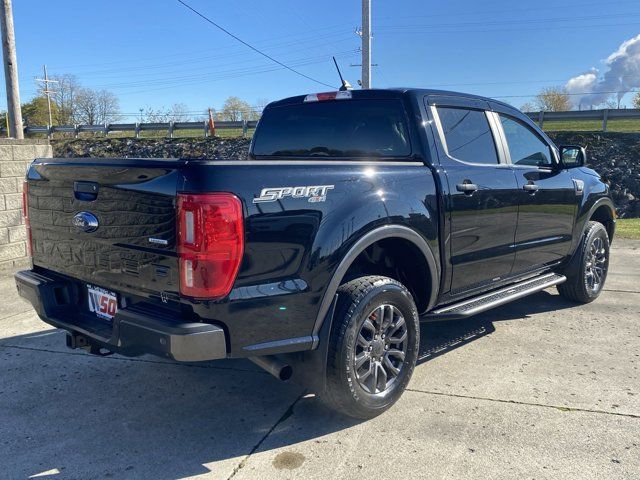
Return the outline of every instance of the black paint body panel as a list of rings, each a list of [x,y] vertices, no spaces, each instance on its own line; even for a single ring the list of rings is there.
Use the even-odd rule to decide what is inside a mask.
[[[541,172],[500,164],[490,169],[453,164],[443,153],[428,101],[430,97],[493,109],[504,109],[530,123],[528,118],[505,105],[471,96],[422,90],[373,90],[352,93],[362,99],[377,97],[401,99],[407,111],[412,157],[400,159],[255,159],[240,161],[118,159],[44,159],[35,161],[29,171],[29,212],[34,242],[34,271],[62,273],[80,292],[87,282],[119,293],[126,305],[155,305],[176,315],[176,322],[195,321],[219,325],[226,333],[228,356],[244,356],[311,349],[319,343],[315,335],[321,303],[335,293],[326,291],[347,252],[366,234],[389,224],[405,227],[416,233],[433,255],[437,276],[432,283],[439,305],[513,281],[520,273],[566,263],[574,252],[590,209],[599,202],[610,201],[607,188],[594,173],[584,170]],[[175,226],[177,192],[231,192],[242,200],[245,226],[245,252],[231,295],[219,301],[201,301],[180,297]],[[286,197],[270,203],[253,203],[263,188],[304,186],[333,185],[324,202],[309,202],[307,198]],[[101,226],[93,233],[77,232],[71,224],[75,213],[88,211],[98,218]],[[533,199],[520,189],[524,181],[533,177],[543,185],[543,192]],[[456,191],[455,185],[470,177],[484,188],[470,196]],[[576,197],[572,180],[583,179],[586,193]],[[95,200],[84,196],[91,182],[99,187]],[[300,96],[274,103],[270,108],[303,101]],[[84,182],[83,192],[75,192],[77,182]],[[166,245],[149,242],[149,238],[166,241]]]

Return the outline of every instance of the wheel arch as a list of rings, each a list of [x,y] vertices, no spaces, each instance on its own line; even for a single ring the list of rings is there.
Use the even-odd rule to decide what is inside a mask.
[[[584,226],[582,231],[583,235],[589,221],[597,221],[605,226],[610,242],[613,240],[615,229],[615,208],[612,201],[608,198],[604,198],[595,203],[590,209]]]
[[[598,221],[603,224],[607,232],[610,243],[613,239],[615,231],[615,207],[613,201],[608,197],[602,197],[597,200],[587,209],[585,208],[579,217],[581,224],[579,227],[579,235],[576,234],[573,243],[570,258],[566,264],[565,271],[569,273],[574,272],[577,267],[579,253],[579,247],[590,220]],[[609,222],[609,224],[603,222],[602,219]]]
[[[362,253],[376,243],[387,240],[400,240],[410,242],[424,259],[430,283],[430,289],[423,309],[428,310],[434,306],[437,297],[439,281],[439,271],[437,262],[432,250],[427,242],[421,235],[411,228],[399,225],[386,225],[370,231],[355,242],[343,257],[334,272],[323,296],[314,325],[313,334],[314,342],[313,349],[318,346],[321,330],[325,332],[331,330],[322,326],[327,322],[333,322],[333,308],[337,291],[350,268]]]

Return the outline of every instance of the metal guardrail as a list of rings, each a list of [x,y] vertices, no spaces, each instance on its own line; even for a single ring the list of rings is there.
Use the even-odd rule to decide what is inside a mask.
[[[76,137],[83,132],[101,133],[107,135],[112,132],[123,132],[130,131],[135,133],[135,137],[139,138],[142,131],[166,131],[169,138],[173,138],[175,132],[182,130],[201,130],[204,137],[210,136],[208,120],[201,122],[176,122],[154,123],[114,123],[98,125],[82,125],[42,126],[29,126],[24,129],[26,135],[31,134],[44,134],[50,137],[56,133],[72,133]],[[640,109],[603,109],[599,110],[565,111],[553,112],[549,111],[527,112],[526,114],[542,128],[547,121],[599,120],[602,124],[602,131],[607,131],[607,124],[609,120],[624,119],[633,119],[640,120]],[[256,127],[258,121],[216,121],[215,130],[227,130],[231,129],[242,130],[242,135],[246,137],[248,130]],[[0,134],[6,135],[6,128],[0,128]]]
[[[136,138],[140,138],[140,133],[146,131],[166,131],[169,138],[173,138],[175,132],[181,130],[202,130],[204,138],[210,135],[210,129],[208,121],[201,122],[174,122],[152,123],[114,123],[95,125],[75,125],[45,126],[28,126],[24,128],[25,135],[34,134],[43,134],[51,137],[56,133],[71,133],[76,137],[82,132],[99,133],[106,135],[112,132],[134,132]],[[247,136],[248,130],[256,127],[258,121],[219,121],[215,123],[215,130],[229,130],[231,129],[242,130],[243,137]],[[7,135],[6,128],[0,128],[0,134]]]
[[[529,112],[525,114],[535,121],[542,129],[545,121],[580,120],[597,120],[602,122],[602,131],[607,132],[607,124],[609,120],[622,119],[633,119],[640,120],[640,109],[601,109],[599,110],[566,111],[550,112],[552,111]]]

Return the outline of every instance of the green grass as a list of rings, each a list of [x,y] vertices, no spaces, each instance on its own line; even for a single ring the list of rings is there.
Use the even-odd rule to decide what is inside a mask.
[[[640,218],[636,218],[632,219],[618,219],[616,223],[616,236],[623,238],[634,239],[640,239]]]
[[[558,120],[554,121],[544,121],[543,129],[547,131],[602,131],[602,121],[598,120]],[[607,131],[612,132],[640,132],[640,120],[632,119],[618,119],[614,120],[609,120],[607,124]]]

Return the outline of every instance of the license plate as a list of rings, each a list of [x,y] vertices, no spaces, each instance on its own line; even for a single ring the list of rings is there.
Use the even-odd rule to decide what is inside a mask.
[[[87,284],[89,310],[94,313],[99,318],[111,321],[116,314],[118,306],[116,293],[107,290],[100,287]]]

